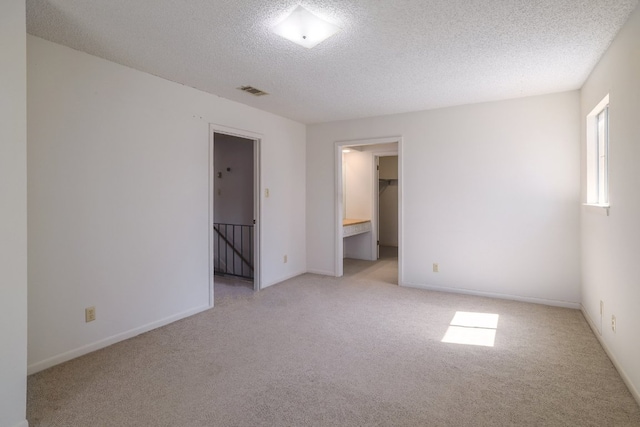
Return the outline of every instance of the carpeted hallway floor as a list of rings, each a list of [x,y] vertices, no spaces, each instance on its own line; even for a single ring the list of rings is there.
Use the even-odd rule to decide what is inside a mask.
[[[398,267],[392,257],[376,263],[346,260],[343,279],[306,274],[258,292],[226,292],[213,309],[28,377],[28,418],[30,426],[498,426],[640,426],[640,410],[579,311],[517,302],[417,290],[394,285]],[[495,335],[493,346],[442,342],[457,312],[497,314],[497,327],[462,328],[471,332],[481,329]]]

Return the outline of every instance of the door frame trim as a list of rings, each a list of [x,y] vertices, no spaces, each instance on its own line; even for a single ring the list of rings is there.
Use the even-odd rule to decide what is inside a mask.
[[[254,258],[254,291],[261,290],[261,278],[262,230],[261,228],[262,218],[260,190],[261,186],[261,143],[264,135],[258,133],[241,129],[210,123],[209,126],[209,197],[209,228],[208,232],[209,240],[209,306],[214,307],[214,235],[213,231],[214,217],[214,178],[215,174],[214,167],[214,137],[216,133],[239,137],[253,141],[254,185],[253,184],[254,214],[255,223],[254,228],[254,247],[256,252]]]
[[[343,276],[343,240],[342,236],[343,206],[343,179],[342,172],[343,168],[342,155],[342,149],[349,147],[353,147],[375,145],[393,143],[398,143],[398,249],[398,285],[403,285],[404,281],[403,246],[404,224],[403,217],[404,206],[403,191],[403,136],[386,137],[336,141],[334,145],[335,171],[335,186],[334,193],[335,197],[334,204],[335,208],[334,217],[334,251],[335,255],[334,264],[334,273],[337,278]],[[377,192],[377,181],[374,186]],[[381,150],[380,154],[385,153],[389,153]],[[373,152],[374,157],[379,153]]]
[[[375,177],[374,175],[373,206],[373,215],[374,219],[375,235],[374,241],[372,243],[374,247],[374,251],[379,259],[379,255],[380,225],[380,205],[379,178],[379,159],[382,157],[386,157],[397,156],[399,161],[399,156],[397,152],[383,151],[373,153],[374,171]]]

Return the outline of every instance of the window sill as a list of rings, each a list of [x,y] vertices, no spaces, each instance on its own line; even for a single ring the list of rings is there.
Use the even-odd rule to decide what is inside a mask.
[[[587,203],[583,203],[584,208],[588,212],[604,215],[609,216],[610,214],[610,204],[599,204]]]

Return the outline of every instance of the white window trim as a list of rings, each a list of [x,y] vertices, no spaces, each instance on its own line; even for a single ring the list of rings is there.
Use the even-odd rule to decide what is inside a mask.
[[[587,212],[609,216],[610,212],[610,205],[586,203],[582,203],[585,208]]]
[[[597,117],[604,110],[609,108],[609,94],[607,94],[587,116],[586,121],[587,128],[586,132],[587,154],[586,152],[587,169],[586,173],[587,177],[587,201],[591,197],[590,193],[593,187],[599,182],[598,178],[593,176],[593,171],[589,164],[598,160],[591,157],[598,154],[599,149],[594,149],[594,145],[598,143],[596,129]],[[583,206],[588,207],[590,211],[601,213],[609,214],[610,205],[608,180],[609,170],[609,140],[608,135],[609,117],[607,112],[607,131],[606,176],[606,197],[607,201],[605,203],[589,201],[583,203]]]

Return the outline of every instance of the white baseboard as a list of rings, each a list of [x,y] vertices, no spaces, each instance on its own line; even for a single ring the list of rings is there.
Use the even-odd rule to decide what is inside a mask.
[[[305,272],[307,273],[321,275],[334,277],[336,276],[335,271],[317,270],[313,269],[309,269]]]
[[[611,351],[602,337],[601,333],[598,330],[596,325],[591,318],[582,304],[580,309],[585,319],[607,355],[618,372],[634,398],[640,406],[640,393],[631,381],[625,371]]]
[[[73,359],[122,341],[163,326],[207,310],[211,308],[209,305],[205,305],[179,313],[121,333],[106,338],[63,353],[27,366],[27,376],[59,364]]]
[[[14,427],[28,427],[28,421],[26,420],[23,421],[15,425]]]
[[[280,278],[266,283],[267,284],[262,284],[261,289],[264,289],[268,287],[282,282],[301,275],[305,274],[305,270],[303,270],[287,275],[286,275]]]
[[[442,287],[404,282],[400,284],[402,286],[435,291],[461,294],[479,296],[493,298],[510,300],[531,303],[575,309],[580,309],[581,307],[580,303],[531,297],[525,297],[514,295],[479,291],[466,289]]]

